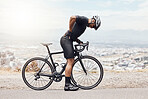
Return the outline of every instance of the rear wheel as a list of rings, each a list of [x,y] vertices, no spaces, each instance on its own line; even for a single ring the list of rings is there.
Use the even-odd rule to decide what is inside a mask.
[[[85,73],[78,59],[75,60],[73,67],[71,78],[72,82],[77,85],[81,88],[86,90],[91,89],[95,87],[102,81],[103,75],[103,68],[100,62],[95,58],[91,56],[82,56],[82,58],[81,59],[84,66],[84,69],[85,67],[87,73]]]
[[[53,79],[54,78],[45,76],[41,76],[37,73],[40,71],[41,68],[41,73],[47,74],[51,74],[50,75],[54,72],[53,71],[51,64],[50,65],[49,61],[45,60],[44,58],[36,57],[37,58],[33,58],[27,61],[23,67],[22,72],[22,76],[23,80],[27,86],[31,88],[31,89],[38,90],[43,90],[47,88],[52,84],[53,80]]]

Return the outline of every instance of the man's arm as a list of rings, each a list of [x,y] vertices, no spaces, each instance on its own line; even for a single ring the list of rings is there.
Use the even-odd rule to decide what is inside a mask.
[[[73,26],[76,21],[76,16],[72,16],[70,17],[69,26],[69,32],[73,32],[72,31]]]
[[[83,43],[82,41],[77,38],[76,41],[76,42],[80,44]]]

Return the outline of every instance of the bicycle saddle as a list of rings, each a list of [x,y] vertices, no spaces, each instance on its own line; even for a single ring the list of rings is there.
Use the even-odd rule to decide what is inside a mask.
[[[52,45],[52,43],[40,43],[44,46]]]

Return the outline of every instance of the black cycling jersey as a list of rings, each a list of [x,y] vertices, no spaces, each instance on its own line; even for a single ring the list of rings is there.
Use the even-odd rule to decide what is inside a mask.
[[[74,25],[72,29],[72,32],[70,36],[70,37],[73,41],[77,41],[76,40],[81,34],[83,34],[86,29],[86,27],[88,24],[88,18],[84,16],[76,16],[76,23],[75,21]]]
[[[88,18],[87,18],[83,16],[76,16],[76,23],[75,21],[74,25],[72,29],[72,30],[71,34],[70,32],[67,32],[67,34],[61,37],[61,38],[60,42],[64,52],[64,57],[67,59],[74,58],[74,54],[73,41],[76,41],[79,36],[83,33],[84,33],[85,30],[87,25],[88,25]],[[69,37],[70,35],[70,39]]]

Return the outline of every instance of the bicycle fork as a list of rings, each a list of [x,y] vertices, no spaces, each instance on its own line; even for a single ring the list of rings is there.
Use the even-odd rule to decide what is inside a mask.
[[[82,58],[78,58],[79,61],[85,74],[87,75],[87,72],[81,59]]]

